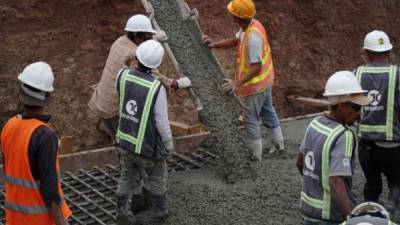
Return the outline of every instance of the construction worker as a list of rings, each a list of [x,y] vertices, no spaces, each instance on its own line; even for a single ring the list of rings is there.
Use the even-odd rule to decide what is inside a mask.
[[[388,211],[382,206],[377,203],[373,202],[364,202],[354,208],[346,221],[340,224],[341,225],[396,225],[395,223],[390,220],[390,216]]]
[[[253,19],[256,13],[255,5],[252,0],[233,0],[227,6],[228,11],[233,15],[234,20],[241,28],[234,37],[218,41],[213,41],[207,36],[203,36],[203,42],[211,48],[229,48],[236,47],[237,53],[237,64],[235,80],[227,79],[223,85],[223,89],[232,93],[235,92],[238,96],[243,98],[245,103],[249,108],[245,114],[246,133],[248,136],[247,145],[252,159],[261,161],[262,155],[261,123],[268,128],[269,133],[273,136],[273,146],[270,150],[270,153],[280,150],[284,150],[284,142],[282,133],[277,115],[272,103],[272,86],[275,75],[272,60],[271,49],[268,40],[267,34],[262,24],[258,20]]]
[[[125,28],[126,34],[118,38],[113,44],[111,48],[99,83],[94,86],[94,91],[88,105],[90,109],[100,117],[99,121],[105,125],[106,131],[115,144],[115,134],[118,124],[118,98],[115,89],[116,78],[119,70],[125,66],[129,66],[131,60],[135,58],[135,54],[137,46],[147,40],[152,39],[155,34],[157,39],[165,39],[166,37],[161,32],[157,33],[153,28],[150,19],[144,15],[139,14],[130,17],[126,24]],[[177,89],[187,87],[191,85],[190,80],[186,77],[176,80],[170,79],[159,73],[156,74],[161,78],[161,80],[166,86]]]
[[[303,176],[303,186],[301,194],[300,209],[304,216],[305,225],[329,225],[338,224],[344,221],[355,205],[355,200],[351,192],[352,177],[354,168],[354,150],[357,144],[356,137],[352,130],[348,127],[355,123],[359,118],[361,107],[370,103],[372,101],[367,97],[363,96],[364,90],[362,90],[353,73],[348,71],[340,71],[333,74],[326,83],[324,95],[329,103],[330,109],[328,113],[312,120],[307,129],[300,148],[301,150],[297,159],[297,166],[300,172]]]
[[[366,183],[364,187],[364,197],[366,201],[378,202],[380,193],[382,192],[382,183],[381,172],[385,175],[388,182],[389,192],[388,201],[386,207],[391,214],[398,208],[400,195],[400,167],[397,165],[400,160],[400,122],[399,117],[400,109],[399,84],[399,70],[397,66],[389,63],[390,52],[393,47],[387,35],[381,31],[374,30],[366,35],[364,41],[364,46],[365,52],[368,59],[368,63],[358,67],[355,71],[356,76],[363,89],[368,91],[367,95],[373,98],[373,101],[362,109],[362,116],[358,128],[360,138],[359,147],[359,160],[366,179]]]
[[[133,69],[124,69],[120,71],[117,83],[117,91],[119,95],[119,118],[120,122],[116,135],[121,157],[121,174],[118,182],[117,195],[117,214],[118,224],[131,224],[135,221],[134,216],[129,214],[127,208],[128,201],[131,190],[137,190],[141,183],[141,178],[144,177],[144,185],[149,194],[151,204],[155,214],[153,220],[154,223],[163,223],[168,216],[168,211],[166,207],[167,175],[167,168],[166,159],[170,152],[174,151],[174,145],[168,119],[168,115],[166,89],[152,72],[152,70],[157,68],[161,63],[164,54],[164,50],[160,43],[154,40],[148,40],[137,47],[136,56],[139,64]],[[137,201],[137,197],[132,202],[132,207],[137,208],[146,208],[146,198],[142,201]],[[133,195],[139,195],[142,193],[133,193]],[[141,174],[145,170],[145,177]]]
[[[44,114],[44,108],[49,104],[50,98],[50,93],[54,90],[53,85],[54,77],[50,66],[43,62],[29,64],[17,78],[21,81],[19,99],[23,106],[24,112],[13,117],[7,122],[3,128],[1,135],[1,144],[4,162],[4,166],[5,198],[4,203],[7,225],[19,225],[23,224],[38,225],[63,225],[67,224],[67,218],[72,214],[64,200],[60,182],[58,177],[59,173],[59,163],[57,158],[58,140],[56,134],[47,124],[50,118],[50,116]]]

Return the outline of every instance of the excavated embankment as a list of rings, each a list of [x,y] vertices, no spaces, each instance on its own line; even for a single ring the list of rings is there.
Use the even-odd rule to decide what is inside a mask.
[[[168,42],[180,66],[182,72],[184,76],[188,76],[192,81],[194,90],[200,99],[203,105],[203,109],[199,114],[200,121],[206,125],[211,132],[217,149],[222,155],[225,163],[225,174],[229,181],[234,181],[241,178],[245,178],[254,175],[255,169],[249,161],[247,151],[244,146],[244,142],[243,131],[239,130],[238,119],[241,109],[237,100],[223,91],[221,85],[225,77],[214,58],[212,56],[210,51],[201,41],[201,36],[200,31],[196,28],[195,21],[189,19],[183,20],[176,0],[149,0],[155,11],[155,16],[162,29],[166,32],[169,38]]]

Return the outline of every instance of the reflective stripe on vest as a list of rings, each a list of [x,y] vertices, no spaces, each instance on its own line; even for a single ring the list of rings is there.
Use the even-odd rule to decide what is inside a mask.
[[[32,189],[39,189],[39,182],[34,182],[29,180],[16,178],[15,177],[7,176],[8,175],[4,176],[4,180],[5,182],[10,184],[24,187]]]
[[[131,134],[125,133],[119,129],[118,130],[116,135],[117,139],[122,139],[132,144],[136,147],[133,150],[135,153],[140,155],[142,147],[142,143],[144,139],[148,120],[154,98],[157,90],[161,84],[157,79],[152,82],[131,74],[128,74],[130,70],[126,70],[121,74],[120,87],[120,103],[119,112],[121,116],[123,104],[125,99],[125,90],[126,82],[131,82],[141,86],[149,89],[149,91],[145,101],[144,107],[142,115],[140,119],[139,131],[137,137],[135,137]],[[121,123],[121,117],[120,117],[120,125]]]
[[[396,78],[397,66],[383,67],[369,67],[361,66],[357,70],[356,76],[362,87],[362,77],[365,73],[383,75],[389,75],[388,82],[388,92],[386,106],[386,124],[373,125],[366,123],[362,119],[358,127],[361,137],[363,133],[371,133],[369,132],[377,133],[381,133],[385,136],[386,140],[393,140],[393,133],[394,111],[395,100],[396,84]],[[364,115],[364,109],[361,114]]]
[[[330,128],[322,124],[315,119],[314,119],[309,126],[322,135],[327,136],[323,146],[322,153],[321,170],[322,184],[323,194],[322,199],[317,199],[307,195],[303,190],[301,193],[301,200],[314,208],[319,209],[322,211],[321,219],[328,220],[330,219],[331,195],[329,183],[329,169],[330,151],[334,143],[337,138],[345,129],[342,125],[339,125],[335,128]],[[351,155],[353,148],[353,137],[351,131],[347,132],[344,133],[350,133],[345,135],[346,138],[345,155]],[[350,137],[351,141],[346,141]]]
[[[24,206],[13,203],[12,202],[4,201],[4,207],[7,209],[15,211],[20,212],[27,214],[44,214],[48,213],[48,210],[46,206]]]
[[[4,201],[6,220],[8,225],[13,225],[26,224],[27,220],[31,225],[49,225],[54,224],[54,220],[49,213],[40,191],[40,183],[36,181],[31,173],[28,153],[29,149],[29,145],[32,135],[37,128],[41,126],[47,126],[46,123],[36,119],[22,119],[19,117],[13,117],[5,125],[1,134],[1,143],[5,161],[4,167],[5,171],[4,185],[5,189],[5,197]],[[67,218],[72,214],[64,200],[60,205],[63,217]],[[63,201],[63,196],[60,180],[58,183],[58,192]],[[59,162],[57,158],[56,163],[56,169],[59,173]]]
[[[261,69],[260,73],[239,87],[238,87],[236,91],[239,96],[246,96],[254,94],[259,92],[263,90],[272,84],[274,77],[274,71],[272,59],[271,50],[265,30],[261,23],[254,19],[246,30],[242,41],[238,40],[237,49],[237,53],[236,80],[240,79],[244,73],[247,73],[249,69],[249,65],[246,61],[246,57],[247,43],[250,32],[257,32],[262,38],[264,43],[263,52],[261,63]]]

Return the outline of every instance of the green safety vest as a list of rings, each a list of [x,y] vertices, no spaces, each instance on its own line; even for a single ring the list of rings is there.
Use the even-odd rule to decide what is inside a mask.
[[[153,109],[154,103],[160,87],[161,86],[161,82],[150,74],[144,73],[137,70],[131,70],[127,69],[120,72],[120,74],[117,87],[119,95],[119,124],[116,136],[117,144],[123,149],[135,154],[150,158],[165,159],[168,155],[155,124]]]
[[[315,158],[315,167],[314,172],[320,179],[312,179],[305,175],[304,177],[303,189],[301,193],[300,210],[307,216],[311,218],[324,220],[335,221],[331,214],[331,192],[329,183],[330,165],[330,156],[331,150],[340,135],[344,134],[346,142],[345,147],[345,157],[351,158],[353,153],[354,136],[351,130],[347,129],[342,125],[340,124],[333,128],[331,128],[319,122],[318,117],[313,120],[308,127],[306,133],[306,137],[311,132],[316,132],[320,134],[319,138],[317,140],[313,140],[313,149],[305,149],[304,156],[306,156],[308,152],[312,151]],[[305,174],[307,167],[305,162],[305,166],[303,171]],[[322,146],[322,152],[320,151]]]
[[[368,95],[374,99],[369,105],[363,107],[362,112],[361,120],[358,126],[358,135],[362,138],[375,141],[400,141],[400,125],[398,113],[399,111],[399,102],[398,92],[399,80],[397,72],[398,70],[397,66],[390,66],[384,67],[362,66],[358,67],[356,73],[356,77],[363,89],[368,90]]]

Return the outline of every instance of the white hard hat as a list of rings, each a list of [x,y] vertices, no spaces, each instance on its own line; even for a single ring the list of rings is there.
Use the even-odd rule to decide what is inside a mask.
[[[364,44],[363,48],[374,52],[385,52],[391,50],[393,47],[388,36],[385,32],[376,30],[374,30],[366,35],[364,40]]]
[[[362,95],[364,93],[368,91],[362,89],[355,76],[353,72],[347,71],[339,71],[330,76],[330,77],[326,83],[325,87],[325,91],[323,96],[327,97],[331,104],[336,104],[344,102],[352,102],[356,104],[362,105],[366,105],[370,103],[371,99]]]
[[[360,215],[365,215],[369,213],[373,214],[374,213],[378,213],[384,218],[388,220],[390,220],[390,215],[389,213],[384,207],[377,203],[373,202],[364,202],[355,207],[352,211],[350,215],[350,217],[352,217]]]
[[[24,68],[24,70],[19,74],[18,78],[21,82],[39,90],[46,92],[52,92],[54,89],[53,84],[54,80],[54,76],[51,68],[47,63],[43,62],[36,62],[31,64]]]
[[[126,24],[125,31],[132,32],[146,32],[156,34],[156,32],[153,28],[150,19],[146,16],[141,14],[137,14],[129,18]]]
[[[161,44],[157,41],[153,40],[148,40],[139,45],[136,51],[136,55],[140,63],[149,68],[156,68],[161,64],[164,54],[164,49]]]

